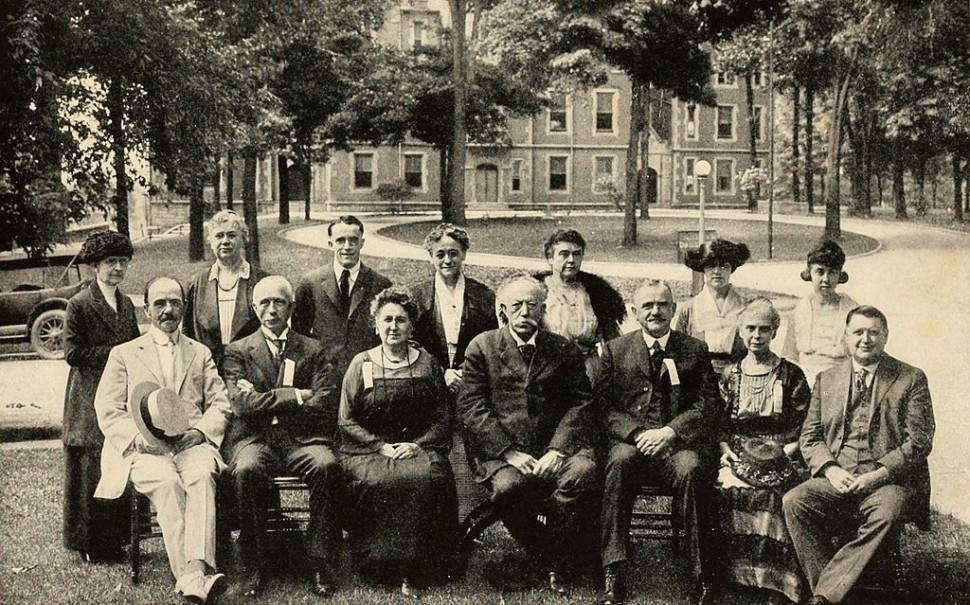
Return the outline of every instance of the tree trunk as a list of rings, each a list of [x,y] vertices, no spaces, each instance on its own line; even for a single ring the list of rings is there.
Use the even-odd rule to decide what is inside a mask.
[[[626,189],[624,219],[624,226],[622,246],[627,247],[637,246],[637,219],[636,208],[638,175],[637,174],[637,158],[639,147],[639,138],[643,124],[642,105],[645,85],[640,82],[638,78],[634,77],[631,83],[631,112],[625,171],[625,181]]]
[[[244,219],[248,228],[248,236],[246,244],[247,260],[258,266],[260,262],[258,223],[258,210],[256,198],[256,182],[257,160],[256,150],[248,147],[244,152],[243,188],[242,195]]]
[[[640,158],[640,167],[637,174],[638,182],[637,191],[640,210],[640,219],[649,220],[649,205],[651,180],[650,178],[649,157],[650,136],[652,125],[651,94],[651,85],[646,83],[642,103],[642,121],[643,127],[640,132],[638,153]]]
[[[219,212],[221,209],[221,177],[222,173],[221,166],[221,158],[217,157],[214,166],[213,193],[213,206],[214,212]]]
[[[792,158],[791,189],[793,202],[798,205],[801,201],[800,162],[799,136],[801,128],[800,124],[801,114],[801,90],[797,85],[793,87],[792,102],[792,109],[793,113],[792,124]]]
[[[892,176],[892,192],[895,208],[895,217],[898,219],[908,219],[904,188],[904,174],[903,151],[902,145],[898,138],[893,141]]]
[[[835,240],[841,238],[839,186],[839,158],[841,150],[843,121],[846,109],[850,79],[848,75],[844,75],[835,85],[834,96],[833,113],[830,125],[826,165],[825,226],[824,234],[826,238]]]
[[[124,84],[120,76],[111,80],[107,93],[108,129],[111,139],[112,163],[115,174],[115,189],[113,197],[113,205],[115,209],[117,232],[130,237],[128,197],[128,180],[126,172],[126,160],[127,144],[124,128]]]
[[[814,185],[815,181],[814,176],[815,171],[814,154],[814,89],[812,84],[806,86],[805,93],[806,97],[805,102],[805,143],[806,149],[804,165],[805,175],[805,190],[808,214],[814,213]]]
[[[754,96],[752,79],[752,75],[749,73],[744,76],[746,106],[748,118],[748,128],[749,164],[752,168],[756,165],[757,159],[757,123],[755,119],[754,104]],[[758,202],[755,190],[751,189],[746,193],[747,199],[747,208],[749,212],[756,212],[758,208]]]
[[[442,220],[448,222],[446,211],[450,206],[449,198],[450,194],[449,179],[449,174],[448,149],[441,149],[439,152],[439,199],[442,210]]]
[[[290,214],[289,210],[290,200],[290,195],[288,165],[288,160],[284,155],[280,154],[277,158],[279,186],[279,212],[278,221],[280,225],[289,224],[290,220]]]
[[[882,174],[877,174],[876,180],[878,199],[879,207],[882,208],[884,204],[884,193],[883,178]]]
[[[955,152],[952,155],[953,200],[953,208],[954,220],[960,222],[964,222],[963,195],[962,188],[963,184],[962,165],[962,161],[961,156]]]
[[[854,121],[849,111],[846,116],[846,129],[849,136],[849,141],[851,149],[850,164],[850,179],[852,200],[851,215],[867,217],[871,216],[871,210],[868,206],[865,191],[865,121],[867,120],[864,102],[858,100],[856,105],[857,111]]]
[[[917,216],[925,216],[927,207],[925,192],[926,168],[926,158],[925,155],[918,159],[916,170],[917,192],[916,212]]]
[[[875,134],[875,116],[870,108],[865,118],[863,172],[863,197],[866,216],[872,216],[872,184],[873,148],[875,144],[874,138]]]
[[[189,260],[193,262],[204,260],[205,255],[205,244],[204,229],[205,211],[204,188],[204,167],[200,166],[195,169],[199,172],[191,177],[189,193]]]
[[[226,187],[226,209],[233,210],[234,190],[234,155],[231,151],[227,153],[226,174],[226,178],[227,182]]]
[[[466,106],[467,90],[465,50],[466,36],[465,28],[467,0],[449,0],[452,19],[453,53],[453,63],[454,105],[453,112],[454,130],[450,153],[449,188],[450,194],[448,200],[443,200],[442,214],[443,220],[462,225],[466,224],[465,207],[465,180],[464,169],[466,157],[467,132],[466,125]]]
[[[305,157],[301,166],[301,174],[304,184],[305,199],[304,208],[304,219],[308,222],[311,218],[311,212],[312,200],[311,196],[312,178],[312,167],[311,162],[308,157]]]

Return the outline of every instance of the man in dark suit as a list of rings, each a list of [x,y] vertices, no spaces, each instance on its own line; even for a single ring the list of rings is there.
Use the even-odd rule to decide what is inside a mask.
[[[665,484],[673,487],[681,518],[696,520],[701,600],[707,599],[715,581],[714,554],[716,514],[713,504],[713,482],[716,469],[712,438],[720,408],[719,397],[707,347],[703,341],[669,330],[676,308],[669,285],[662,281],[648,280],[641,285],[634,296],[634,312],[642,329],[607,342],[601,360],[601,369],[594,384],[594,398],[605,425],[610,447],[605,469],[605,484],[601,519],[602,551],[605,585],[599,603],[616,604],[623,599],[623,567],[629,556],[629,533],[633,501],[642,484]]]
[[[340,216],[328,226],[328,243],[334,254],[333,265],[306,273],[297,283],[292,323],[293,330],[321,341],[329,358],[333,361],[337,375],[341,376],[354,355],[380,343],[370,319],[369,306],[375,295],[392,284],[390,280],[362,264],[360,260],[360,252],[364,242],[364,226],[355,216]]]
[[[477,480],[486,484],[500,516],[509,531],[549,573],[549,588],[561,595],[567,593],[559,577],[575,548],[575,538],[595,517],[595,504],[598,499],[595,462],[590,449],[593,427],[590,387],[580,350],[569,341],[541,328],[546,290],[541,282],[524,275],[511,278],[500,288],[497,298],[508,325],[476,336],[467,347],[463,368],[464,382],[457,401],[462,432]],[[548,520],[544,527],[536,518],[541,514]]]
[[[851,359],[818,375],[800,441],[801,452],[813,477],[785,494],[783,504],[786,521],[796,552],[813,592],[810,605],[840,603],[882,548],[896,538],[906,516],[928,523],[930,482],[927,460],[932,444],[935,426],[927,378],[923,372],[884,353],[889,328],[885,315],[873,306],[859,306],[847,314],[845,338]],[[833,547],[832,531],[861,516],[849,540],[840,550]]]
[[[271,477],[284,471],[302,476],[310,488],[310,521],[306,537],[306,548],[315,572],[311,590],[326,598],[334,593],[332,570],[337,554],[337,537],[340,531],[335,522],[333,497],[339,473],[333,442],[336,427],[338,404],[337,381],[319,343],[289,330],[287,323],[292,312],[294,294],[290,283],[281,276],[268,276],[255,285],[253,306],[261,322],[261,329],[248,337],[230,344],[226,350],[224,369],[236,427],[229,471],[235,482],[240,522],[239,543],[243,573],[241,591],[244,596],[254,596],[261,591],[263,583],[263,565],[266,561],[265,524]]]

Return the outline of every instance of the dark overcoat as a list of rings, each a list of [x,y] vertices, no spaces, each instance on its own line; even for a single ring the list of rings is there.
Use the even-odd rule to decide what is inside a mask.
[[[495,311],[495,296],[491,289],[479,282],[466,276],[464,299],[456,353],[453,362],[449,364],[447,342],[440,312],[436,303],[435,278],[414,285],[410,290],[419,309],[418,315],[414,322],[414,339],[434,357],[442,368],[460,369],[464,360],[465,351],[472,338],[481,333],[498,327]]]

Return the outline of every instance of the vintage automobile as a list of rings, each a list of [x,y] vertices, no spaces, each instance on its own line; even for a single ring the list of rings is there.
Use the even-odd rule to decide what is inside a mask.
[[[63,335],[68,300],[82,289],[88,281],[81,279],[81,272],[74,254],[59,254],[38,258],[23,257],[0,259],[0,340],[29,340],[34,351],[43,359],[63,359]]]

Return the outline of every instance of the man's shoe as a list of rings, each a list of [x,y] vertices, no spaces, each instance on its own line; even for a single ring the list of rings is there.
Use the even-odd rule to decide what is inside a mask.
[[[254,598],[263,592],[264,584],[263,573],[256,571],[244,575],[244,579],[240,583],[240,596],[247,599]]]
[[[720,598],[722,593],[720,586],[710,583],[705,582],[700,585],[698,592],[697,605],[717,605],[722,602]]]
[[[216,598],[226,590],[228,583],[226,576],[221,573],[215,573],[210,575],[199,575],[186,586],[182,588],[182,594],[185,599],[190,602],[199,605],[209,605],[214,602]]]
[[[830,601],[826,597],[819,595],[814,595],[808,600],[808,605],[830,605]]]
[[[609,566],[604,571],[604,589],[597,601],[601,605],[620,605],[623,599],[622,590],[622,577],[620,571],[614,566]]]
[[[314,575],[311,591],[318,596],[325,598],[330,598],[335,594],[336,588],[328,573],[317,571]]]
[[[407,598],[416,599],[420,599],[421,595],[420,590],[413,585],[407,578],[403,578],[401,586],[401,594]]]
[[[568,596],[568,591],[564,584],[563,584],[559,575],[556,571],[548,571],[548,584],[551,591],[558,596],[564,598]]]

